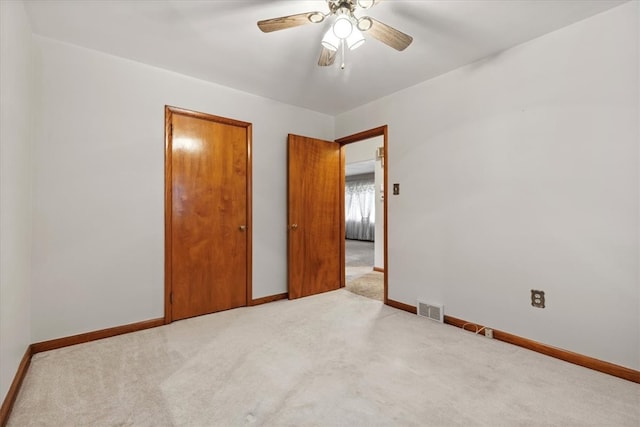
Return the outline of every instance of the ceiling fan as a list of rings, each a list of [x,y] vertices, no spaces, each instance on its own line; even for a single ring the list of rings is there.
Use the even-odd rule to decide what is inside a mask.
[[[351,51],[362,45],[365,40],[363,33],[368,35],[399,51],[406,49],[412,43],[412,37],[369,16],[355,17],[356,9],[370,9],[382,0],[326,0],[330,11],[326,13],[316,11],[258,21],[257,26],[266,33],[291,28],[311,23],[316,24],[323,22],[328,18],[335,20],[322,39],[322,48],[318,62],[319,66],[328,66],[334,63],[338,50],[342,50],[343,63],[341,67],[344,68],[344,50],[346,45]]]

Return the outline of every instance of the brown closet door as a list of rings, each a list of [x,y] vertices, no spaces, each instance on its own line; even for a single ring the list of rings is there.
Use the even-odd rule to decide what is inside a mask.
[[[341,244],[344,236],[341,236],[341,207],[340,200],[341,190],[340,147],[338,143],[289,134],[288,145],[288,290],[290,299],[302,297],[338,289],[341,284]]]
[[[171,193],[171,295],[171,319],[175,320],[247,305],[248,296],[249,242],[248,177],[250,124],[191,112],[183,114],[174,110],[170,113]]]

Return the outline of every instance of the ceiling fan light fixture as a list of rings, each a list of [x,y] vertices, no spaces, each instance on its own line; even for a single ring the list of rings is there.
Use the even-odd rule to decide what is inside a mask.
[[[313,11],[263,20],[256,22],[262,32],[268,33],[309,24],[316,24],[326,21],[328,17],[330,21],[324,25],[326,32],[323,36],[321,42],[322,48],[318,62],[318,66],[327,66],[333,64],[340,50],[343,70],[344,65],[346,49],[355,50],[365,42],[365,33],[392,48],[403,52],[413,41],[412,37],[382,22],[367,16],[359,18],[353,14],[360,8],[368,8],[376,6],[381,0],[325,0],[329,10],[328,13]]]
[[[366,9],[371,8],[374,4],[375,3],[374,0],[358,0],[357,2],[358,6],[364,9]]]
[[[357,24],[357,28],[361,31],[366,31],[370,29],[373,25],[371,18],[367,17],[363,17],[358,20]]]
[[[350,36],[348,37],[346,41],[348,46],[350,50],[354,50],[361,46],[365,41],[365,39],[362,33],[356,28],[354,28]]]
[[[337,17],[335,22],[332,27],[334,35],[340,39],[346,39],[352,34],[353,30],[353,24],[347,15],[342,14]]]
[[[308,20],[312,23],[319,23],[323,21],[325,17],[325,15],[320,12],[313,12],[308,15]]]
[[[333,29],[331,27],[326,33],[323,38],[321,42],[322,46],[327,49],[331,51],[337,51],[340,44],[340,40],[334,33]]]

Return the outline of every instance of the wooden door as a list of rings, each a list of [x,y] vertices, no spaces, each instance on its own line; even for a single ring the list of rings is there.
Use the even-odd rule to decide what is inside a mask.
[[[250,147],[251,125],[243,122],[167,107],[168,136],[167,141],[167,215],[167,251],[168,305],[165,316],[170,321],[248,305],[250,296],[250,161]]]
[[[338,143],[293,135],[289,135],[288,143],[288,291],[290,299],[302,297],[338,289],[341,285],[341,252],[343,237],[341,233],[341,151]]]

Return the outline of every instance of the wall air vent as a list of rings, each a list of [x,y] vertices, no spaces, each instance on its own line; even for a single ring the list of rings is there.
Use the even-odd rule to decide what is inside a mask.
[[[425,317],[438,322],[443,323],[444,313],[444,309],[443,305],[433,304],[418,300],[417,307],[417,314],[420,316]]]

